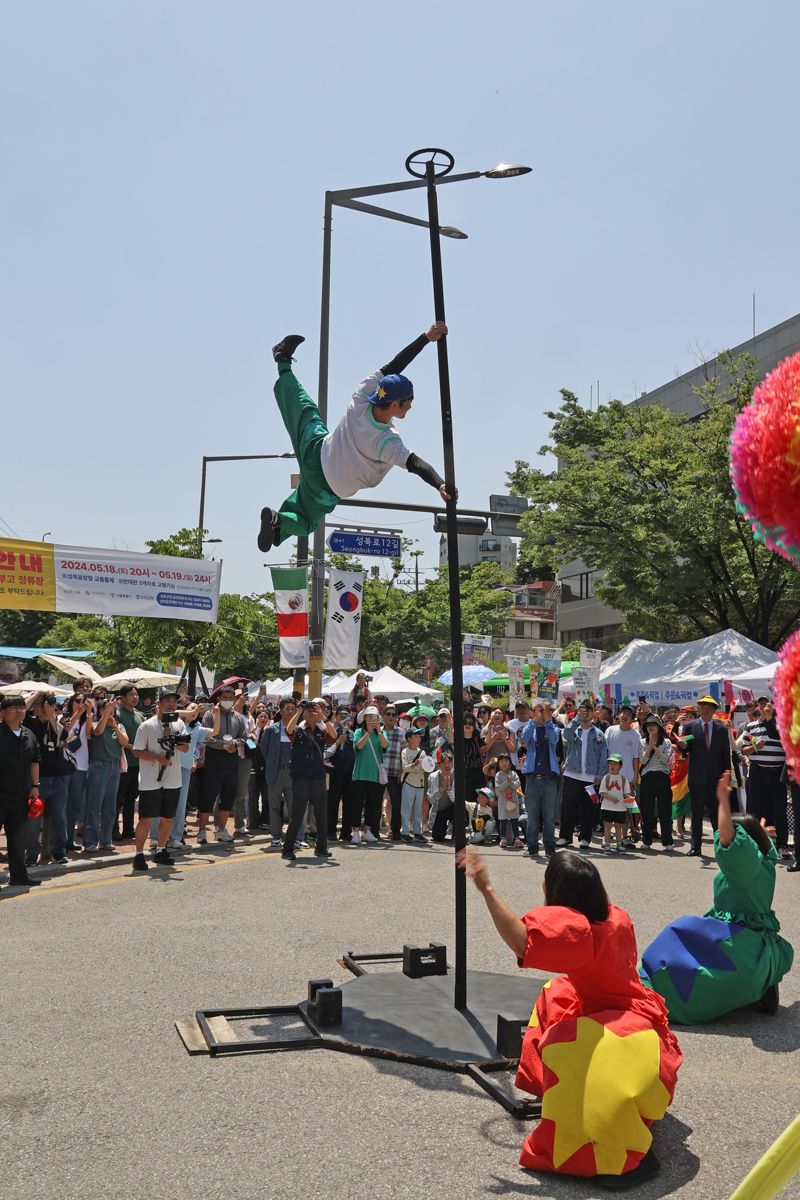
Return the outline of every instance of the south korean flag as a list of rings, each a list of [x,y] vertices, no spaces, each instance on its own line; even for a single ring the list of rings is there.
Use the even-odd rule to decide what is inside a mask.
[[[358,663],[362,602],[365,576],[363,572],[344,571],[332,568],[330,572],[328,595],[328,606],[323,670],[342,670],[355,668]]]

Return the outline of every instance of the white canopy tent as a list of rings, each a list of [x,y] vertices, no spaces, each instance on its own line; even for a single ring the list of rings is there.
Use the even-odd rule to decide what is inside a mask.
[[[746,671],[738,675],[734,675],[730,677],[735,689],[747,689],[758,694],[768,694],[771,690],[777,664],[776,663]]]
[[[723,680],[735,680],[737,676],[752,678],[754,671],[773,668],[778,661],[775,652],[728,628],[707,637],[683,643],[652,642],[642,639],[635,639],[604,661],[600,671],[601,690],[608,684],[612,699],[620,703],[626,695],[630,699],[644,694],[650,703],[666,704],[693,701],[709,689],[718,691]],[[560,680],[560,695],[575,690],[572,677]],[[739,686],[751,686],[745,682]]]
[[[373,696],[383,694],[392,702],[406,699],[435,700],[443,700],[444,695],[441,690],[430,688],[405,677],[390,667],[386,666],[375,672],[368,686]],[[346,700],[355,684],[358,671],[351,675],[344,677],[333,687],[325,689],[333,695],[337,701]]]

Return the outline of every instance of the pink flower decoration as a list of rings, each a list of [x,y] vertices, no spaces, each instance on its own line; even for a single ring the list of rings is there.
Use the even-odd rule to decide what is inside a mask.
[[[731,436],[730,453],[731,474],[738,508],[753,527],[756,539],[791,561],[800,564],[800,353],[785,358],[754,391],[753,399],[737,417]]]
[[[779,663],[773,682],[773,695],[775,700],[777,723],[788,762],[800,772],[800,631],[796,631],[784,644],[779,653]]]

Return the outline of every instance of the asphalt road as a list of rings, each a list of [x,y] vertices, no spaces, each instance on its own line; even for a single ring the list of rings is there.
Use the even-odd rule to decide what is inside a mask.
[[[3,1194],[21,1200],[115,1197],[261,1200],[265,1197],[430,1197],[434,1195],[582,1198],[602,1195],[589,1183],[532,1175],[517,1167],[518,1150],[526,1130],[462,1076],[319,1050],[221,1059],[187,1055],[173,1022],[201,1007],[295,1002],[304,996],[309,977],[351,978],[335,961],[343,951],[399,950],[404,942],[444,941],[452,949],[452,855],[448,849],[382,846],[338,849],[332,865],[287,865],[254,847],[196,857],[176,870],[133,877],[127,864],[52,880],[28,894],[0,896],[3,1020],[0,1090]],[[746,1012],[702,1030],[677,1030],[685,1057],[673,1106],[654,1134],[663,1173],[635,1194],[723,1200],[800,1108],[800,986],[796,969],[781,986],[782,1009],[775,1019]],[[671,917],[709,907],[713,868],[689,858],[634,855],[599,862],[612,899],[631,912],[642,948]],[[489,856],[496,885],[520,912],[540,901],[542,868],[521,855],[494,850]],[[512,973],[517,969],[470,888],[470,967]],[[780,870],[775,904],[787,938],[800,948],[800,877]],[[800,1196],[798,1181],[783,1196]]]

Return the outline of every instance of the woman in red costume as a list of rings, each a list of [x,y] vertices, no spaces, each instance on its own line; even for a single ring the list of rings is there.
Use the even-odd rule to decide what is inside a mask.
[[[476,850],[467,847],[459,861],[482,894],[498,932],[517,957],[518,966],[565,973],[546,983],[537,999],[523,1043],[516,1085],[542,1098],[542,1119],[523,1144],[520,1165],[535,1170],[594,1177],[598,1185],[616,1188],[630,1187],[658,1172],[650,1128],[671,1103],[682,1054],[667,1021],[666,1008],[659,995],[643,986],[638,976],[635,934],[628,913],[610,903],[595,865],[580,854],[565,849],[551,856],[543,881],[545,903],[519,918],[494,889],[485,862]]]

